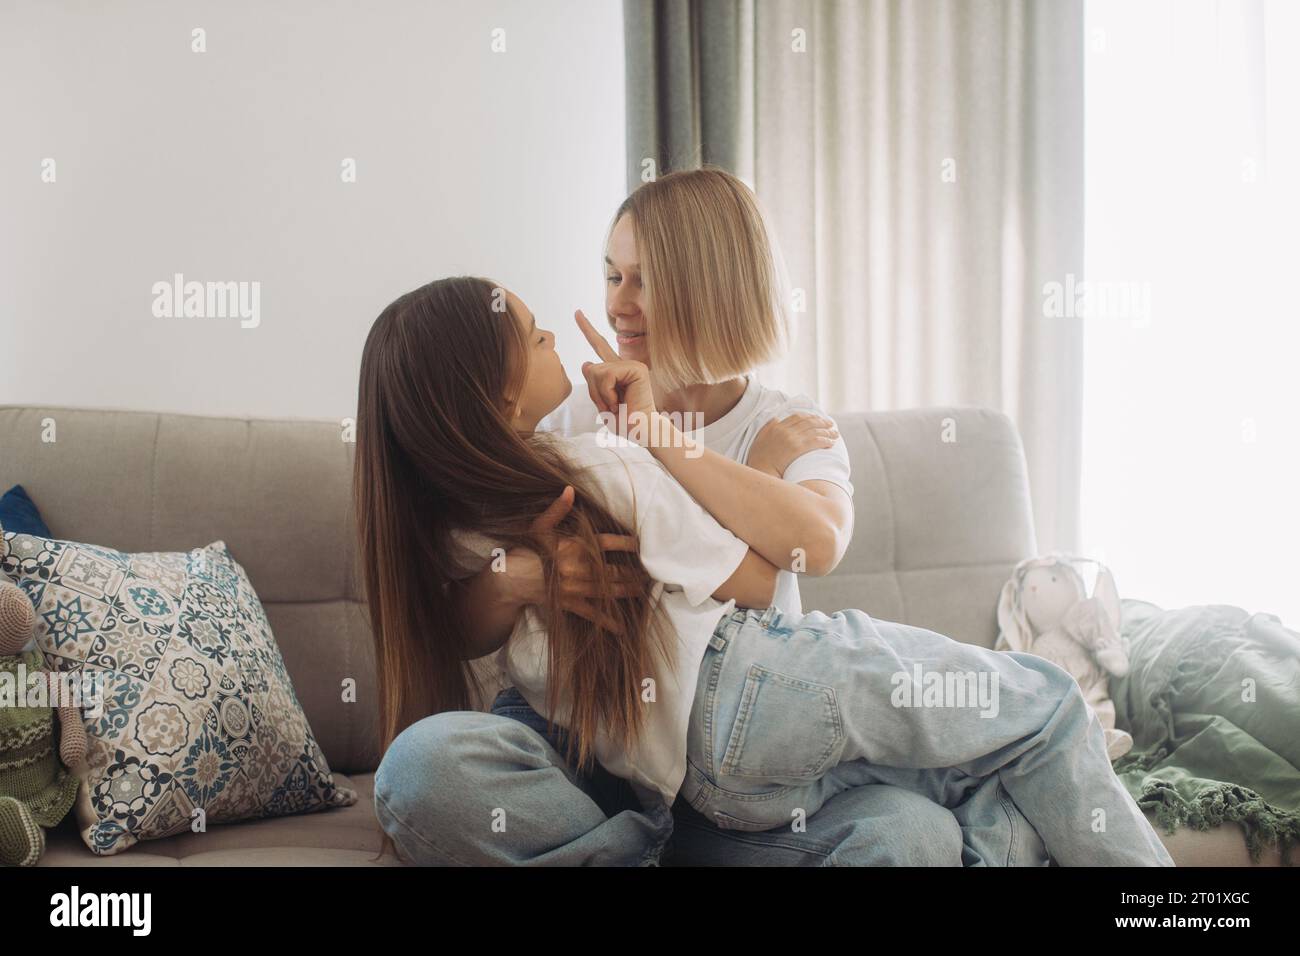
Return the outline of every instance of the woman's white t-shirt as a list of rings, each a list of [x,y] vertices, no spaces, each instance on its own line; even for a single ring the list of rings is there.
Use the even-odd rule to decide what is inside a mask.
[[[646,450],[603,429],[571,436],[548,436],[581,471],[587,487],[602,496],[609,512],[637,535],[641,561],[656,584],[651,594],[670,639],[676,634],[676,664],[670,669],[660,660],[653,678],[653,701],[646,701],[646,721],[636,746],[627,752],[600,733],[592,743],[596,758],[609,772],[629,780],[644,801],[647,790],[672,804],[685,776],[687,730],[700,667],[706,648],[720,619],[735,608],[734,601],[720,602],[711,596],[735,571],[750,548],[721,525]],[[559,714],[547,715],[546,684],[549,649],[546,630],[535,606],[526,606],[496,662],[536,713],[555,719],[569,712],[569,699],[560,697]],[[467,575],[476,573],[491,560],[494,544],[479,534],[458,534],[456,559]]]

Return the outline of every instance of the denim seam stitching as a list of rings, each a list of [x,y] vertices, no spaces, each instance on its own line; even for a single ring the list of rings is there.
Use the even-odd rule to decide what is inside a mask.
[[[747,834],[755,832],[764,832],[770,834],[783,829],[783,825],[772,830],[764,831],[725,830],[728,839],[752,845],[768,847],[776,847],[826,856],[832,855],[835,848],[833,844],[809,841],[808,843],[790,842],[779,842],[747,838]],[[703,825],[690,821],[678,821],[676,827],[684,830],[689,829],[706,832],[717,832],[719,828],[707,822]]]
[[[723,829],[729,832],[768,832],[785,828],[789,824],[782,822],[774,825],[754,823],[720,810],[711,811],[715,819],[725,818],[741,825],[737,827],[723,827],[718,823],[719,829]]]
[[[1007,817],[1011,835],[1008,851],[1006,866],[1014,866],[1016,843],[1017,845],[1018,831],[1014,816],[1011,812],[1004,797],[1005,791],[999,779],[997,786],[997,795],[1000,805]]]
[[[376,802],[381,805],[391,818],[403,831],[408,833],[416,839],[422,842],[437,853],[441,853],[461,866],[468,866],[472,865],[459,859],[456,855],[445,850],[416,830],[398,815],[392,809],[380,794],[376,791],[375,796]]]
[[[710,796],[714,798],[720,797],[724,799],[747,804],[768,802],[808,790],[810,785],[784,785],[775,790],[757,794],[742,793],[725,789],[712,782],[707,780],[705,785],[710,792]]]
[[[725,646],[721,649],[717,650],[711,663],[703,710],[703,752],[706,764],[707,776],[712,776],[716,771],[716,764],[713,746],[713,720],[717,686],[720,681],[720,673],[724,658]]]

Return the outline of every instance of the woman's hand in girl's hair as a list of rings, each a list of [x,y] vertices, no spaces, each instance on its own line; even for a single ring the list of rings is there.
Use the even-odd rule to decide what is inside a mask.
[[[581,367],[587,382],[590,395],[599,412],[614,416],[605,420],[606,425],[623,437],[629,437],[629,430],[633,430],[631,437],[652,434],[651,417],[657,413],[648,367],[641,362],[621,359],[580,310],[574,313],[577,324],[601,361],[597,363],[586,362]],[[626,406],[626,413],[620,413],[620,406]]]
[[[532,530],[541,534],[552,550],[560,583],[560,607],[598,624],[603,623],[589,599],[601,593],[595,575],[593,557],[584,551],[578,540],[558,534],[555,529],[572,507],[575,492],[572,486],[566,486],[563,492],[531,525]],[[546,605],[548,601],[541,559],[531,549],[521,548],[507,552],[506,568],[515,598],[520,604]],[[629,585],[630,570],[611,565],[608,569],[614,597],[631,597],[641,592]],[[637,540],[632,536],[600,533],[597,537],[603,551],[637,551]]]
[[[786,469],[793,460],[813,450],[832,447],[839,436],[834,420],[817,415],[797,413],[780,420],[773,418],[756,434],[745,464],[781,479]]]

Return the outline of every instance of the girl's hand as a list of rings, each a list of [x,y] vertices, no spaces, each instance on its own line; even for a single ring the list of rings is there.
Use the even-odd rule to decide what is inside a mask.
[[[830,419],[817,415],[797,413],[780,420],[774,419],[766,424],[756,435],[745,464],[778,478],[782,478],[786,469],[793,460],[815,449],[832,447],[839,436],[834,422]]]
[[[561,494],[531,526],[534,531],[544,534],[546,541],[551,548],[560,582],[560,609],[569,611],[600,625],[596,608],[588,600],[601,594],[595,580],[594,557],[585,551],[578,540],[555,533],[554,529],[573,506],[574,488],[568,485]],[[521,604],[547,605],[548,601],[541,558],[530,549],[520,548],[507,551],[505,568],[514,600]],[[613,586],[613,597],[631,597],[640,592],[629,583],[631,570],[611,565],[608,570]],[[637,551],[637,541],[630,535],[600,534],[597,539],[602,551]]]
[[[575,314],[575,321],[602,362],[596,363],[584,362],[582,369],[591,397],[599,412],[612,414],[611,429],[626,438],[630,429],[635,429],[632,437],[647,436],[651,433],[650,419],[657,411],[647,366],[640,362],[622,359],[579,310]],[[620,416],[620,406],[626,406],[626,412]]]

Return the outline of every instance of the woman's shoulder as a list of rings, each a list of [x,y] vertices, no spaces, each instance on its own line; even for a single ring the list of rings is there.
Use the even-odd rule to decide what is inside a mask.
[[[784,411],[788,414],[801,413],[826,415],[819,403],[809,396],[803,393],[790,394],[778,389],[759,384],[759,396],[756,408],[759,414],[775,411]]]
[[[778,389],[758,384],[760,392],[749,416],[747,429],[753,433],[774,419],[783,419],[796,414],[805,414],[830,417],[814,399],[804,393],[790,394]]]

